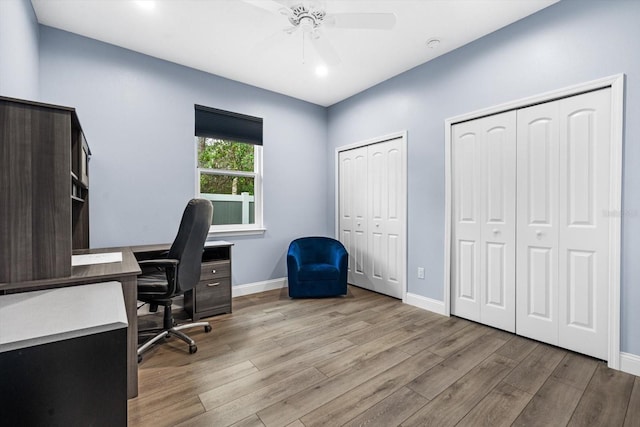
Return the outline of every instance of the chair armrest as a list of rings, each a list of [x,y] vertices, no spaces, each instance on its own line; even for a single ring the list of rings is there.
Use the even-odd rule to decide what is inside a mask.
[[[175,277],[179,261],[175,259],[153,259],[151,260],[144,260],[138,261],[138,265],[139,265],[142,271],[142,275],[149,274],[153,272],[164,271],[170,274],[171,277]]]
[[[331,260],[333,264],[334,265],[339,268],[343,266],[346,261],[348,254],[344,248],[342,247],[338,247],[333,251],[332,255],[332,260]]]
[[[159,267],[164,268],[178,265],[179,261],[175,259],[154,259],[150,260],[146,260],[138,261],[139,266],[152,267]]]

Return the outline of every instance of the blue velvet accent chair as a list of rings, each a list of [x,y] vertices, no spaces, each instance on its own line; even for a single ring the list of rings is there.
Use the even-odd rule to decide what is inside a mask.
[[[325,237],[305,237],[294,240],[290,244],[287,255],[288,281],[289,297],[294,298],[338,296],[347,294],[347,279],[348,255],[344,246],[337,240]]]

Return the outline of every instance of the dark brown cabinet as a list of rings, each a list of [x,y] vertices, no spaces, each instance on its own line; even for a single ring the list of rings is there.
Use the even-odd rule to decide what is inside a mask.
[[[204,317],[227,313],[231,313],[232,309],[231,277],[232,265],[231,249],[234,243],[223,241],[211,241],[205,243],[202,259],[200,280],[198,284],[193,290],[184,293],[184,308],[190,318],[196,321]],[[169,250],[170,244],[160,244],[158,245],[143,245],[130,247],[138,261],[156,258]]]
[[[201,318],[226,313],[231,313],[231,244],[227,242],[210,242],[205,245],[202,260],[200,281],[194,289],[185,293],[184,298],[184,308],[195,322]]]
[[[9,98],[0,97],[0,255],[0,283],[17,282],[66,277],[71,276],[71,261],[72,249],[87,248],[89,240],[88,183],[88,161],[89,151],[75,109]]]

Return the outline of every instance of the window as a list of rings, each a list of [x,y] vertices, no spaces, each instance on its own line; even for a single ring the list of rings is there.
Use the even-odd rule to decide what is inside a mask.
[[[210,232],[262,232],[262,227],[262,119],[199,106],[196,105],[196,128],[198,196],[211,200],[215,208]]]

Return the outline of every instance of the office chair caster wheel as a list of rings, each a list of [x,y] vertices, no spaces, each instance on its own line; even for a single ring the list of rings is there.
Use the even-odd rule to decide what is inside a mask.
[[[204,327],[205,334],[206,333],[207,333],[211,332],[212,328],[210,325],[208,325]]]
[[[196,353],[197,351],[197,346],[195,345],[190,345],[189,348],[189,353],[192,354]]]

